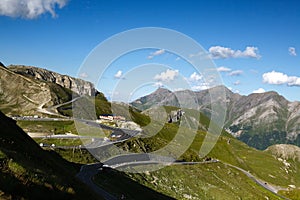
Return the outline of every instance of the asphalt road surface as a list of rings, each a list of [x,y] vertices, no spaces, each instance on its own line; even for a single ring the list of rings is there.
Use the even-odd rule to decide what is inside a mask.
[[[279,191],[274,187],[266,182],[263,181],[257,178],[247,171],[241,168],[227,163],[222,163],[228,166],[232,167],[240,171],[250,178],[251,179],[257,184],[261,186],[267,190],[271,192],[277,196],[283,199],[287,199],[288,200],[288,198],[282,196],[276,193]]]
[[[94,164],[86,165],[82,166],[80,171],[77,175],[77,179],[78,178],[92,189],[99,195],[106,199],[107,200],[117,200],[118,198],[109,193],[94,183],[92,179],[98,173],[100,168],[102,168],[103,163],[98,163]]]

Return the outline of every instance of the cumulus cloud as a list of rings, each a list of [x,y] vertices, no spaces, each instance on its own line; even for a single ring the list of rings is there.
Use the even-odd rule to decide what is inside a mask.
[[[232,69],[222,66],[220,67],[218,67],[217,70],[219,72],[230,72],[231,70]]]
[[[123,72],[120,70],[118,71],[117,72],[114,76],[114,77],[118,79],[122,78]]]
[[[268,72],[263,74],[263,82],[269,84],[280,85],[287,84],[289,86],[300,86],[300,77],[294,76],[288,76],[288,75],[281,72],[271,71],[273,72]]]
[[[290,55],[292,56],[296,56],[297,54],[296,53],[296,49],[293,47],[289,47],[289,49],[288,50]]]
[[[161,55],[165,53],[165,50],[163,49],[159,49],[161,50],[158,50],[154,52],[150,53],[150,56],[149,54],[148,59],[151,59],[155,57],[156,56]]]
[[[227,74],[230,76],[238,76],[242,74],[244,72],[241,70],[233,70],[235,71],[231,71],[231,72]]]
[[[198,91],[203,90],[210,88],[209,80],[205,80],[208,82],[204,82],[204,79],[202,75],[195,72],[193,72],[189,77],[185,78],[185,79],[190,86],[192,90]],[[207,79],[209,79],[208,77]]]
[[[261,57],[258,53],[258,48],[256,47],[248,46],[244,51],[238,50],[233,50],[230,48],[219,46],[213,46],[209,48],[209,51],[211,58],[216,59],[235,58],[255,58],[259,59]]]
[[[167,69],[166,71],[159,74],[155,75],[154,79],[158,81],[160,81],[167,82],[172,81],[178,76],[179,72],[180,71],[176,70]]]
[[[29,19],[33,19],[45,13],[49,13],[53,16],[51,17],[56,17],[56,13],[55,12],[56,7],[61,8],[63,7],[67,4],[68,0],[1,0],[0,3],[0,15],[2,15],[12,17],[20,17]]]
[[[198,81],[202,79],[203,77],[203,76],[198,74],[195,72],[192,74],[191,74],[189,79],[192,81]]]
[[[252,93],[264,93],[266,91],[262,88],[260,88],[258,89],[253,91]]]

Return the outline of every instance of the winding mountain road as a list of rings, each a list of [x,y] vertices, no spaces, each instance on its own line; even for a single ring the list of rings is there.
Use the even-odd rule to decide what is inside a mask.
[[[103,164],[101,163],[96,163],[94,164],[82,165],[80,172],[75,176],[78,178],[84,183],[94,190],[95,192],[107,200],[117,200],[118,198],[103,189],[93,182],[93,177],[98,173],[99,173],[101,168],[103,168]],[[171,164],[178,165],[185,165],[202,164],[215,163],[219,161],[215,160],[211,160],[213,161],[195,162],[177,162],[169,163],[171,162],[153,161],[139,161],[124,163],[124,165],[122,166],[129,165],[139,165],[156,164],[173,165]],[[121,163],[120,166],[113,166],[113,168],[117,168],[121,166]]]
[[[101,163],[97,163],[95,164],[83,165],[80,170],[80,172],[75,176],[79,179],[84,183],[90,187],[92,189],[99,195],[106,199],[107,200],[117,200],[118,198],[109,193],[94,183],[92,179],[98,172],[99,174],[99,169],[102,168],[103,164]]]
[[[245,175],[255,182],[256,184],[261,186],[267,190],[271,192],[277,196],[283,199],[290,200],[287,198],[282,196],[277,193],[278,191],[278,189],[277,189],[273,186],[257,178],[247,171],[241,168],[227,163],[222,163],[225,165],[229,166],[238,170],[245,174]]]
[[[70,103],[72,103],[82,97],[79,97],[81,96],[77,97],[67,102],[61,104],[55,105],[51,107],[45,108],[43,108],[44,105],[48,103],[48,102],[52,100],[51,99],[46,102],[45,102],[38,106],[37,111],[41,113],[49,115],[58,116],[63,118],[67,118],[66,117],[62,115],[55,112],[56,110],[57,112],[57,108],[61,106],[66,105]]]
[[[129,166],[147,165],[152,164],[160,164],[168,166],[173,165],[190,165],[203,164],[218,163],[218,162],[238,170],[245,174],[246,176],[252,180],[258,185],[269,191],[279,197],[279,198],[289,200],[289,199],[278,194],[277,195],[278,190],[274,187],[259,179],[247,171],[239,167],[227,163],[223,163],[221,160],[214,159],[210,161],[196,162],[172,162],[168,161],[150,160],[145,159],[147,158],[142,158],[142,160],[138,160],[130,161],[130,160],[139,158],[134,156],[128,159],[128,155],[122,155],[117,157],[113,158],[104,162],[105,166],[115,169],[122,167]],[[99,190],[96,192],[106,199],[110,200],[115,198],[110,194],[106,191],[95,184],[92,180],[93,176],[99,173],[99,169],[103,167],[103,164],[99,163],[95,163],[97,164],[92,164],[83,166],[77,176],[85,183],[95,190]],[[115,161],[123,161],[127,160],[126,162],[122,162],[118,163]],[[125,158],[119,158],[123,156]]]
[[[277,195],[278,189],[271,185],[257,178],[247,171],[239,167],[232,165],[228,163],[224,163],[218,160],[207,161],[201,162],[175,162],[154,160],[143,158],[137,155],[120,155],[120,156],[110,159],[104,162],[105,165],[115,169],[126,166],[132,166],[153,164],[174,165],[185,165],[200,164],[215,163],[220,162],[226,165],[236,169],[243,173],[252,180],[258,185],[269,191],[279,197],[283,199],[289,199],[278,194]],[[92,179],[99,171],[103,167],[103,163],[96,163],[82,166],[80,172],[76,175],[79,179],[93,189],[94,191],[108,200],[116,200],[117,198],[95,184]],[[80,148],[94,148],[108,145],[125,141],[135,136],[141,132],[139,131],[129,130],[116,128],[97,123],[93,121],[87,120],[75,119],[85,123],[91,126],[97,127],[109,130],[116,131],[122,131],[130,137],[119,140],[113,142],[105,143],[101,140],[102,141],[97,141],[93,144],[83,147],[80,146]],[[62,117],[60,115],[53,112],[53,109],[57,109],[59,107],[75,101],[81,97],[78,97],[68,102],[48,108],[43,108],[43,104],[38,107],[38,111],[42,113],[53,115]],[[187,122],[188,126],[190,127],[188,120]]]

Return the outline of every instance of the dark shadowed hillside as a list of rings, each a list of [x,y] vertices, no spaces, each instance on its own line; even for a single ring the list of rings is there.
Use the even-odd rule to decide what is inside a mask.
[[[66,161],[52,151],[46,151],[42,149],[25,133],[17,126],[15,122],[0,112],[0,174],[0,199],[98,199],[98,197],[89,189],[78,180],[75,177],[75,176],[80,167]]]

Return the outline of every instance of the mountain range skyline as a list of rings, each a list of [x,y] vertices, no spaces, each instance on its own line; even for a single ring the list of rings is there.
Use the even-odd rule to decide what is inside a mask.
[[[258,149],[265,149],[273,144],[278,144],[282,143],[299,145],[300,139],[299,130],[300,114],[299,116],[300,105],[300,101],[290,102],[275,91],[252,94],[245,96],[233,92],[223,85],[195,92],[187,89],[183,90],[171,91],[166,88],[160,87],[152,93],[130,102],[130,104],[122,103],[119,105],[130,106],[137,111],[142,113],[155,112],[155,108],[162,106],[185,109],[191,109],[195,111],[199,111],[205,115],[213,119],[228,132],[235,137],[241,140],[247,144]],[[94,86],[89,82],[35,67],[21,66],[0,66],[1,76],[0,88],[1,94],[1,109],[10,115],[36,115],[49,113],[70,115],[73,111],[72,102],[82,102],[77,99],[91,98],[97,101],[95,117],[91,109],[88,113],[95,118],[101,113],[106,114],[114,113],[120,111],[120,107],[113,109],[112,105],[116,105],[116,102],[108,101],[102,92],[95,90]],[[43,109],[44,106],[51,106],[47,110]],[[81,106],[81,110],[86,110],[87,108]],[[22,89],[22,93],[15,92]],[[12,79],[14,84],[9,84]],[[86,101],[84,104],[89,105]]]

